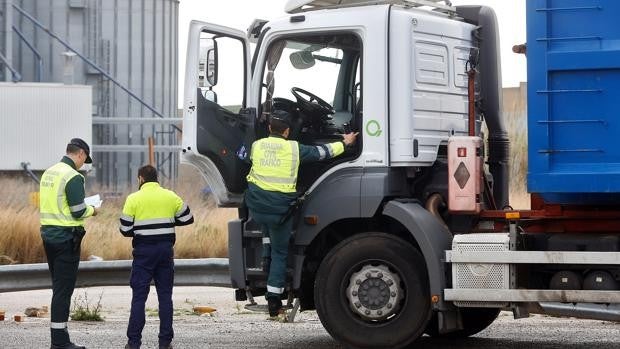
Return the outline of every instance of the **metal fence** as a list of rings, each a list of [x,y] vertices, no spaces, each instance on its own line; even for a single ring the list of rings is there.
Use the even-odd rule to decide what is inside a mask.
[[[175,259],[175,286],[213,286],[230,287],[229,263],[227,258],[208,258],[204,259]],[[92,261],[80,262],[76,287],[107,286],[128,286],[132,260],[120,260],[118,261]],[[42,263],[38,264],[28,264],[0,266],[0,292],[10,292],[27,290],[46,289],[51,288],[51,279],[47,264]]]

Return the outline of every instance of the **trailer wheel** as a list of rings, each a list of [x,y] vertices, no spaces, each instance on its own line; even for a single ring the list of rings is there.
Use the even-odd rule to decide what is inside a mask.
[[[364,233],[344,240],[332,249],[322,262],[317,273],[314,288],[314,295],[317,313],[324,327],[332,337],[348,346],[358,348],[396,348],[405,346],[421,336],[431,315],[429,288],[424,259],[414,247],[400,238],[384,233]]]
[[[442,334],[438,334],[438,328],[437,315],[435,314],[430,321],[425,333],[432,337],[438,338],[455,339],[462,339],[476,334],[484,330],[494,322],[500,313],[500,309],[492,308],[460,308],[461,316],[464,329]]]

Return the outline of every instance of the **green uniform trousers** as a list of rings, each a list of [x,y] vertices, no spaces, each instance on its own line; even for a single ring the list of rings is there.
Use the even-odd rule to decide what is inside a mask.
[[[71,240],[59,243],[52,243],[44,242],[44,246],[52,279],[52,289],[53,293],[51,305],[51,340],[53,345],[61,346],[69,343],[70,341],[67,325],[69,317],[71,299],[75,286],[80,258],[80,251],[79,244],[76,249],[75,242]]]
[[[271,261],[267,284],[267,292],[266,297],[279,297],[284,291],[286,280],[286,274],[289,242],[291,235],[293,219],[289,218],[285,222],[281,223],[280,222],[284,215],[276,214],[277,215],[254,212],[250,209],[250,214],[260,226],[265,237],[268,236],[270,241],[270,249]]]

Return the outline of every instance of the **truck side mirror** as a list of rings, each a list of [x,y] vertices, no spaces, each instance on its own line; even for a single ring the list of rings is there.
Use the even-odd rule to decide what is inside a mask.
[[[199,67],[198,73],[199,77],[199,87],[204,88],[214,87],[217,83],[218,73],[218,66],[217,43],[215,40],[208,38],[200,38]]]

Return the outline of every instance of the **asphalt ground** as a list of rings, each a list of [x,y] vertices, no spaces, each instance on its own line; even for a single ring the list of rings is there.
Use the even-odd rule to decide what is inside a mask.
[[[283,323],[267,320],[267,314],[245,311],[243,302],[234,302],[232,289],[210,287],[179,287],[174,290],[174,310],[175,348],[300,348],[307,349],[330,348],[342,348],[323,328],[315,312],[304,312],[299,314],[294,323]],[[565,319],[537,316],[526,319],[514,320],[510,313],[502,313],[498,319],[486,330],[471,338],[456,341],[438,340],[423,336],[412,348],[429,349],[490,348],[575,349],[579,348],[620,349],[620,323],[587,320]],[[75,290],[74,297],[87,295],[91,306],[96,304],[101,294],[103,322],[86,322],[70,321],[69,328],[72,340],[89,348],[123,348],[126,341],[125,333],[129,311],[131,292],[130,287],[99,287]],[[28,307],[40,307],[50,303],[51,290],[39,290],[10,293],[0,293],[0,309],[6,310],[6,320],[0,323],[0,348],[26,348],[30,349],[49,348],[49,318],[27,318],[21,323],[13,322],[13,315],[22,312]],[[158,324],[156,295],[153,287],[147,305],[147,323],[143,333],[143,348],[157,348]],[[210,315],[195,316],[191,311],[194,305],[205,305],[218,309]]]

